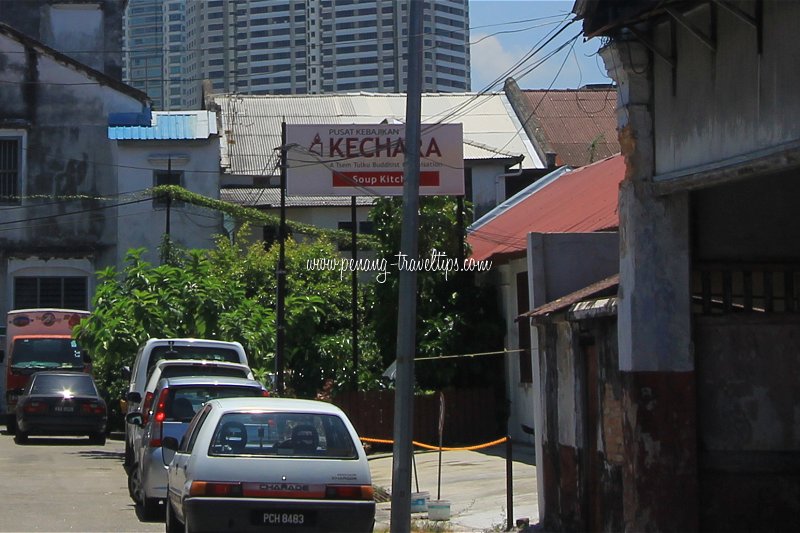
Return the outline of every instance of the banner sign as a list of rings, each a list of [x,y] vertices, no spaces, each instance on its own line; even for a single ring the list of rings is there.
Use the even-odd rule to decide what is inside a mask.
[[[391,196],[403,194],[405,149],[405,124],[358,125],[354,124],[286,125],[287,162],[287,195]],[[461,124],[422,125],[420,152],[420,195],[464,195],[463,147],[463,132]]]

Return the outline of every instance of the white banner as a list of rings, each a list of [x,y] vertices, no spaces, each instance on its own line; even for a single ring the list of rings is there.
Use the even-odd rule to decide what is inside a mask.
[[[346,124],[324,124],[320,125],[287,125],[287,195],[393,196],[403,194],[405,147],[405,124],[350,125]],[[464,195],[463,149],[463,132],[461,124],[422,125],[420,153],[420,195]]]

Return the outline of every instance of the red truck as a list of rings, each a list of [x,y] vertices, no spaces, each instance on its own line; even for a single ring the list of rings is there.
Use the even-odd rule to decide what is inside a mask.
[[[5,351],[2,359],[3,370],[2,377],[2,397],[8,432],[13,432],[15,424],[15,409],[18,397],[25,387],[31,375],[38,371],[47,370],[67,370],[83,372],[91,372],[91,365],[88,356],[72,337],[72,328],[89,315],[89,311],[69,309],[42,308],[37,309],[12,310],[7,314]]]

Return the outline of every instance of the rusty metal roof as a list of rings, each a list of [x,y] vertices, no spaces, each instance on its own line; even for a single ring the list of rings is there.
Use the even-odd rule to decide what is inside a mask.
[[[541,319],[553,313],[558,312],[578,304],[588,299],[595,299],[600,296],[611,296],[616,295],[619,283],[619,274],[615,274],[611,276],[534,309],[519,316],[518,319],[525,318]],[[616,312],[616,298],[608,298],[597,306],[593,305],[583,307],[600,307],[607,312]],[[591,313],[584,313],[586,318],[591,318]],[[573,311],[580,311],[581,307],[577,306]]]
[[[555,178],[545,177],[544,185],[536,182],[521,192],[518,201],[498,215],[482,217],[469,227],[467,241],[471,247],[473,260],[482,260],[524,253],[527,246],[527,236],[529,232],[550,233],[564,233],[591,232],[617,229],[619,224],[618,209],[618,191],[625,172],[625,160],[620,154],[584,167],[559,174]]]
[[[557,164],[580,167],[605,158],[620,152],[617,131],[616,107],[617,99],[617,89],[609,85],[607,88],[566,90],[525,90],[521,91],[526,101],[530,118],[528,126],[533,126],[535,136],[545,152],[555,152],[557,156]]]

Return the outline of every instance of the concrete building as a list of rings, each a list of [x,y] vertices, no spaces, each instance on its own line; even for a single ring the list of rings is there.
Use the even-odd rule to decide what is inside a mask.
[[[472,250],[472,260],[492,260],[492,272],[484,281],[498,287],[506,330],[504,348],[514,352],[506,356],[505,368],[506,396],[510,408],[509,433],[516,441],[536,443],[538,459],[544,456],[542,450],[544,436],[540,426],[544,393],[540,373],[543,367],[538,338],[526,320],[519,320],[519,316],[533,308],[555,300],[618,271],[617,192],[625,168],[621,156],[616,156],[576,170],[562,167],[537,181],[476,221],[469,227],[467,241]]]
[[[0,22],[4,23],[25,35],[115,80],[122,80],[122,19],[124,3],[116,0],[78,0],[66,2],[54,0],[27,0],[22,4],[16,0],[0,0]]]
[[[164,109],[176,109],[177,95],[182,95],[182,108],[196,109],[203,105],[203,92],[250,94],[313,94],[365,90],[381,92],[403,92],[406,86],[406,60],[408,3],[395,0],[249,0],[245,2],[225,0],[131,0],[127,13],[126,47],[130,60],[125,80],[139,88],[152,87],[155,102],[163,101]],[[431,92],[461,92],[470,90],[469,13],[467,0],[442,0],[426,3],[424,17],[424,65],[423,90]],[[161,54],[163,84],[159,87],[154,77],[159,59],[151,56],[154,51]],[[174,61],[179,55],[185,56],[182,65]]]
[[[0,252],[0,315],[13,308],[49,306],[87,309],[94,287],[96,271],[116,264],[118,186],[116,172],[117,159],[106,134],[109,114],[116,111],[140,116],[149,113],[149,100],[145,94],[75,60],[4,24],[0,24],[0,61],[4,66],[0,71],[0,176]],[[77,48],[67,42],[61,44],[72,50]]]
[[[581,0],[573,6],[587,36],[608,39],[600,54],[618,86],[618,130],[626,169],[620,192],[620,270],[616,309],[617,357],[601,356],[593,392],[611,390],[607,397],[591,393],[575,413],[582,419],[554,420],[539,429],[557,437],[558,467],[544,472],[544,485],[556,488],[553,507],[543,506],[542,524],[548,529],[628,531],[794,531],[800,511],[798,464],[800,457],[800,399],[795,377],[800,373],[800,297],[800,260],[796,173],[800,165],[800,108],[795,89],[800,81],[796,60],[800,45],[794,37],[800,4],[773,0],[699,3],[649,1]],[[572,356],[561,362],[562,393],[580,399],[584,362],[590,360],[589,345],[573,342],[581,328],[575,322],[557,338],[572,343]],[[622,423],[615,429],[605,423],[604,404],[618,409]],[[617,464],[615,481],[606,477],[609,460]],[[608,449],[608,430],[619,431]]]
[[[244,205],[269,208],[275,205],[275,191],[266,195],[261,189],[267,187],[277,187],[279,183],[279,152],[275,149],[281,145],[281,121],[284,117],[288,124],[378,124],[385,120],[402,123],[405,113],[405,94],[360,93],[335,95],[253,96],[220,95],[213,98],[214,107],[221,116],[221,184],[223,197],[238,198]],[[463,145],[466,199],[472,202],[476,219],[506,199],[506,180],[525,171],[542,174],[546,171],[504,94],[428,94],[422,96],[422,123],[457,122],[463,124]],[[359,222],[366,219],[367,206],[359,205]],[[341,205],[342,199],[330,198],[330,207]],[[331,228],[336,230],[338,222],[327,217]],[[312,209],[323,209],[318,198]],[[293,205],[299,199],[289,199]]]
[[[168,202],[164,199],[151,197],[146,190],[159,185],[177,185],[207,198],[219,199],[219,140],[216,115],[208,111],[185,111],[181,112],[154,112],[149,123],[142,125],[113,125],[121,121],[119,115],[112,115],[107,134],[112,143],[118,165],[117,188],[119,196],[130,199],[117,207],[118,226],[116,244],[117,251],[116,264],[123,265],[128,250],[132,248],[146,248],[142,259],[153,264],[159,264],[159,248],[163,235],[168,233],[173,243],[186,248],[213,248],[215,235],[223,234],[222,214],[217,211],[179,201]]]

